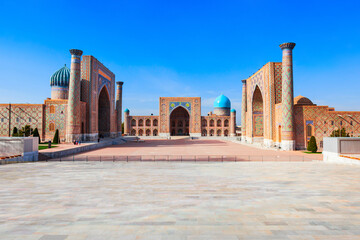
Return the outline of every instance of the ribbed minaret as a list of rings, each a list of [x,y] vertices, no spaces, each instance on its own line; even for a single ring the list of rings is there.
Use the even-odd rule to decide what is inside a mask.
[[[295,43],[284,43],[280,45],[283,54],[282,55],[282,123],[281,130],[282,128],[281,135],[281,149],[290,151],[295,150],[294,126],[293,103],[293,70],[292,55],[292,51],[295,46]]]
[[[122,122],[122,90],[123,82],[119,81],[120,82],[116,82],[117,86],[116,104],[117,118],[117,128],[118,136],[121,136],[122,134],[122,126],[121,128]]]
[[[125,112],[124,119],[124,134],[129,135],[130,135],[130,119],[129,115],[130,113],[129,109],[125,109],[124,114]]]
[[[81,122],[80,115],[81,111],[80,104],[80,97],[81,91],[80,93],[81,85],[80,79],[81,73],[81,56],[83,52],[77,49],[70,49],[71,57],[70,80],[69,87],[69,91],[67,111],[68,111],[67,118],[66,142],[73,142],[74,140],[78,141],[81,140]]]
[[[231,109],[230,114],[230,136],[232,137],[236,136],[236,111],[235,109]]]
[[[246,114],[247,104],[246,87],[246,80],[242,80],[243,85],[242,88],[242,99],[241,116],[241,129],[242,135],[241,140],[244,142],[246,138]]]

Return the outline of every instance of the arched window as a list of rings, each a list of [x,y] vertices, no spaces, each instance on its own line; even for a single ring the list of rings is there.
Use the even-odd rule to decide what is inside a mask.
[[[210,121],[210,127],[214,127],[214,120],[212,118]]]
[[[55,131],[55,124],[54,123],[50,123],[49,126],[49,131]]]
[[[155,119],[153,121],[153,126],[158,126],[158,121],[159,120]]]
[[[214,136],[214,130],[212,128],[210,131],[210,136]]]
[[[221,120],[219,120],[221,119],[217,120],[217,127],[221,127]]]
[[[137,120],[133,119],[131,121],[131,126],[136,126],[136,121]]]
[[[202,136],[207,136],[207,131],[208,130],[204,129],[202,131]]]
[[[55,113],[55,107],[56,106],[52,105],[50,107],[50,112],[51,114]]]
[[[203,127],[207,127],[207,120],[205,119],[202,120],[202,125]]]
[[[137,130],[133,129],[131,131],[131,136],[135,136],[136,135],[136,131]]]
[[[143,129],[140,129],[138,132],[139,137],[140,136],[143,136]]]
[[[139,126],[143,126],[143,119],[140,119],[138,123]]]
[[[151,122],[150,119],[147,119],[146,122],[146,126],[151,126]]]
[[[221,129],[217,130],[217,136],[221,136],[221,130],[219,130]]]
[[[189,121],[185,120],[185,126],[188,127],[189,127]]]
[[[226,119],[224,122],[224,127],[228,127],[229,125],[229,120]]]
[[[156,129],[154,130],[153,131],[153,136],[157,136],[158,134],[158,130]]]
[[[228,130],[225,130],[224,132],[224,136],[228,136]]]
[[[151,135],[151,131],[152,130],[148,129],[146,131],[146,136],[150,136]]]
[[[307,136],[310,137],[312,136],[312,126],[311,125],[307,125]]]

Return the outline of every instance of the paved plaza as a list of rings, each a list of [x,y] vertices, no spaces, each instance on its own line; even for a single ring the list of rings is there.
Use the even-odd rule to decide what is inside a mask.
[[[328,164],[321,162],[209,162],[199,163],[187,162],[36,162],[38,163],[14,164],[0,166],[0,239],[22,239],[60,240],[105,239],[204,240],[219,239],[223,240],[252,239],[360,239],[360,167],[355,166]]]
[[[322,154],[306,154],[300,151],[279,151],[271,149],[260,149],[250,145],[246,145],[229,141],[212,139],[201,139],[191,140],[187,138],[183,139],[169,140],[149,140],[147,139],[140,142],[131,141],[122,145],[116,145],[80,154],[83,156],[127,156],[137,155],[158,156],[174,155],[197,156],[209,156],[207,155],[217,156],[221,155],[226,156],[238,156],[246,160],[267,161],[285,161],[322,160]]]

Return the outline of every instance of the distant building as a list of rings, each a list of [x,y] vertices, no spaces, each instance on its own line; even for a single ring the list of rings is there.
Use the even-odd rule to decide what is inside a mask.
[[[201,97],[160,97],[159,102],[159,116],[134,116],[130,115],[130,111],[126,108],[124,118],[124,133],[133,136],[159,136],[163,137],[189,135],[197,137],[204,136],[219,136],[226,137],[235,136],[236,116],[236,111],[232,109],[230,100],[225,95],[221,95],[214,100],[214,113],[210,112],[207,116],[201,116]]]

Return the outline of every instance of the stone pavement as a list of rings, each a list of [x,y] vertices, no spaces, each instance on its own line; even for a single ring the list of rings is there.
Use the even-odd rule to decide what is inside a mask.
[[[144,142],[131,142],[121,145],[115,145],[81,154],[84,156],[119,156],[124,155],[128,156],[135,155],[153,155],[157,156],[166,155],[196,155],[200,156],[205,155],[211,155],[244,156],[248,160],[247,156],[252,156],[252,159],[256,159],[256,156],[259,156],[258,160],[271,161],[277,160],[286,161],[302,161],[304,158],[308,160],[322,160],[322,154],[306,154],[300,151],[282,151],[261,149],[247,145],[221,140],[199,139],[196,140],[182,139],[176,140],[144,140]]]
[[[75,239],[113,239],[200,240],[265,239],[360,239],[360,167],[354,166],[329,164],[321,162],[237,162],[183,163],[177,162],[38,162],[37,163],[15,164],[0,166],[0,239],[70,240]]]

